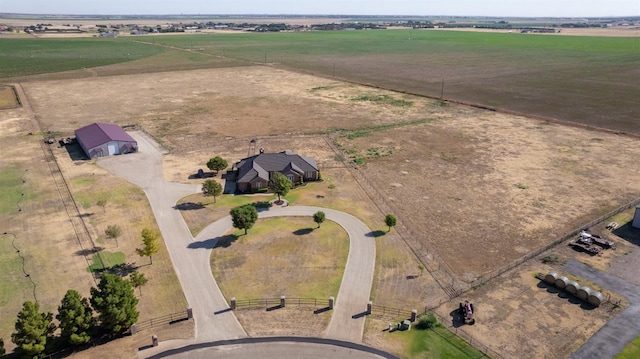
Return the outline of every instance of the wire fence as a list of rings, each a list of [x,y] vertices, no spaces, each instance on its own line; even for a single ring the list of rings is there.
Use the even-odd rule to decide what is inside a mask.
[[[469,284],[467,289],[475,288],[484,284],[490,280],[497,277],[529,260],[534,258],[552,248],[575,236],[584,229],[597,225],[626,210],[640,204],[640,198],[637,198],[591,221],[568,232],[552,242],[523,256],[507,265],[487,273],[481,276]]]

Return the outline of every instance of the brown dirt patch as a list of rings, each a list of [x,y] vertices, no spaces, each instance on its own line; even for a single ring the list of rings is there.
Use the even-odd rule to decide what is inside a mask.
[[[0,110],[9,109],[14,108],[19,106],[18,98],[13,87],[9,86],[4,86],[0,85]]]
[[[284,308],[270,311],[264,309],[248,310],[243,309],[237,310],[234,313],[249,336],[253,337],[272,336],[289,336],[322,337],[331,317],[332,311],[328,311],[318,314],[314,314],[314,310],[320,308],[306,307],[299,307],[288,305]]]
[[[344,148],[354,156],[371,157],[362,171],[376,186],[382,197],[427,245],[432,247],[462,279],[471,279],[507,263],[606,212],[640,195],[640,186],[633,178],[640,169],[640,164],[632,159],[640,155],[635,139],[566,127],[489,112],[454,107],[450,110],[455,117],[425,125],[383,131],[351,140],[344,138],[340,140]],[[390,153],[382,157],[370,156],[373,147],[379,153]]]

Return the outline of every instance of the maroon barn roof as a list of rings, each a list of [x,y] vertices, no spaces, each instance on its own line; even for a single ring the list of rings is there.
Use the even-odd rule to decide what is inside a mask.
[[[129,142],[136,142],[133,138],[120,127],[114,124],[100,123],[95,123],[81,128],[75,131],[76,138],[83,143],[87,150],[104,144],[112,141]]]

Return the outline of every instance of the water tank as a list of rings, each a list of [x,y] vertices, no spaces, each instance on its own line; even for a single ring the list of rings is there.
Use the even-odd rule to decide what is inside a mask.
[[[579,286],[579,285],[577,282],[573,281],[569,281],[564,289],[568,292],[575,295]]]
[[[554,285],[555,285],[555,282],[558,277],[558,274],[554,272],[550,272],[544,277],[544,281],[549,284]]]
[[[593,305],[595,306],[599,306],[604,300],[603,294],[602,293],[597,291],[593,291],[589,296],[588,298],[588,302]]]
[[[561,276],[557,278],[555,282],[555,286],[561,289],[563,289],[565,288],[569,281],[569,279],[565,276]]]
[[[576,296],[581,299],[587,301],[592,291],[589,287],[585,286],[581,287],[579,287],[576,293]]]

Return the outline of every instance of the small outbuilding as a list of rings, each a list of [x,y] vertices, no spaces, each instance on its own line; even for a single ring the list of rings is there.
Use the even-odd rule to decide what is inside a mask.
[[[95,123],[81,128],[75,131],[76,138],[79,144],[88,157],[92,158],[136,152],[138,148],[137,142],[118,125],[105,123]]]
[[[640,206],[636,206],[634,218],[632,223],[632,227],[639,229],[640,229]]]

